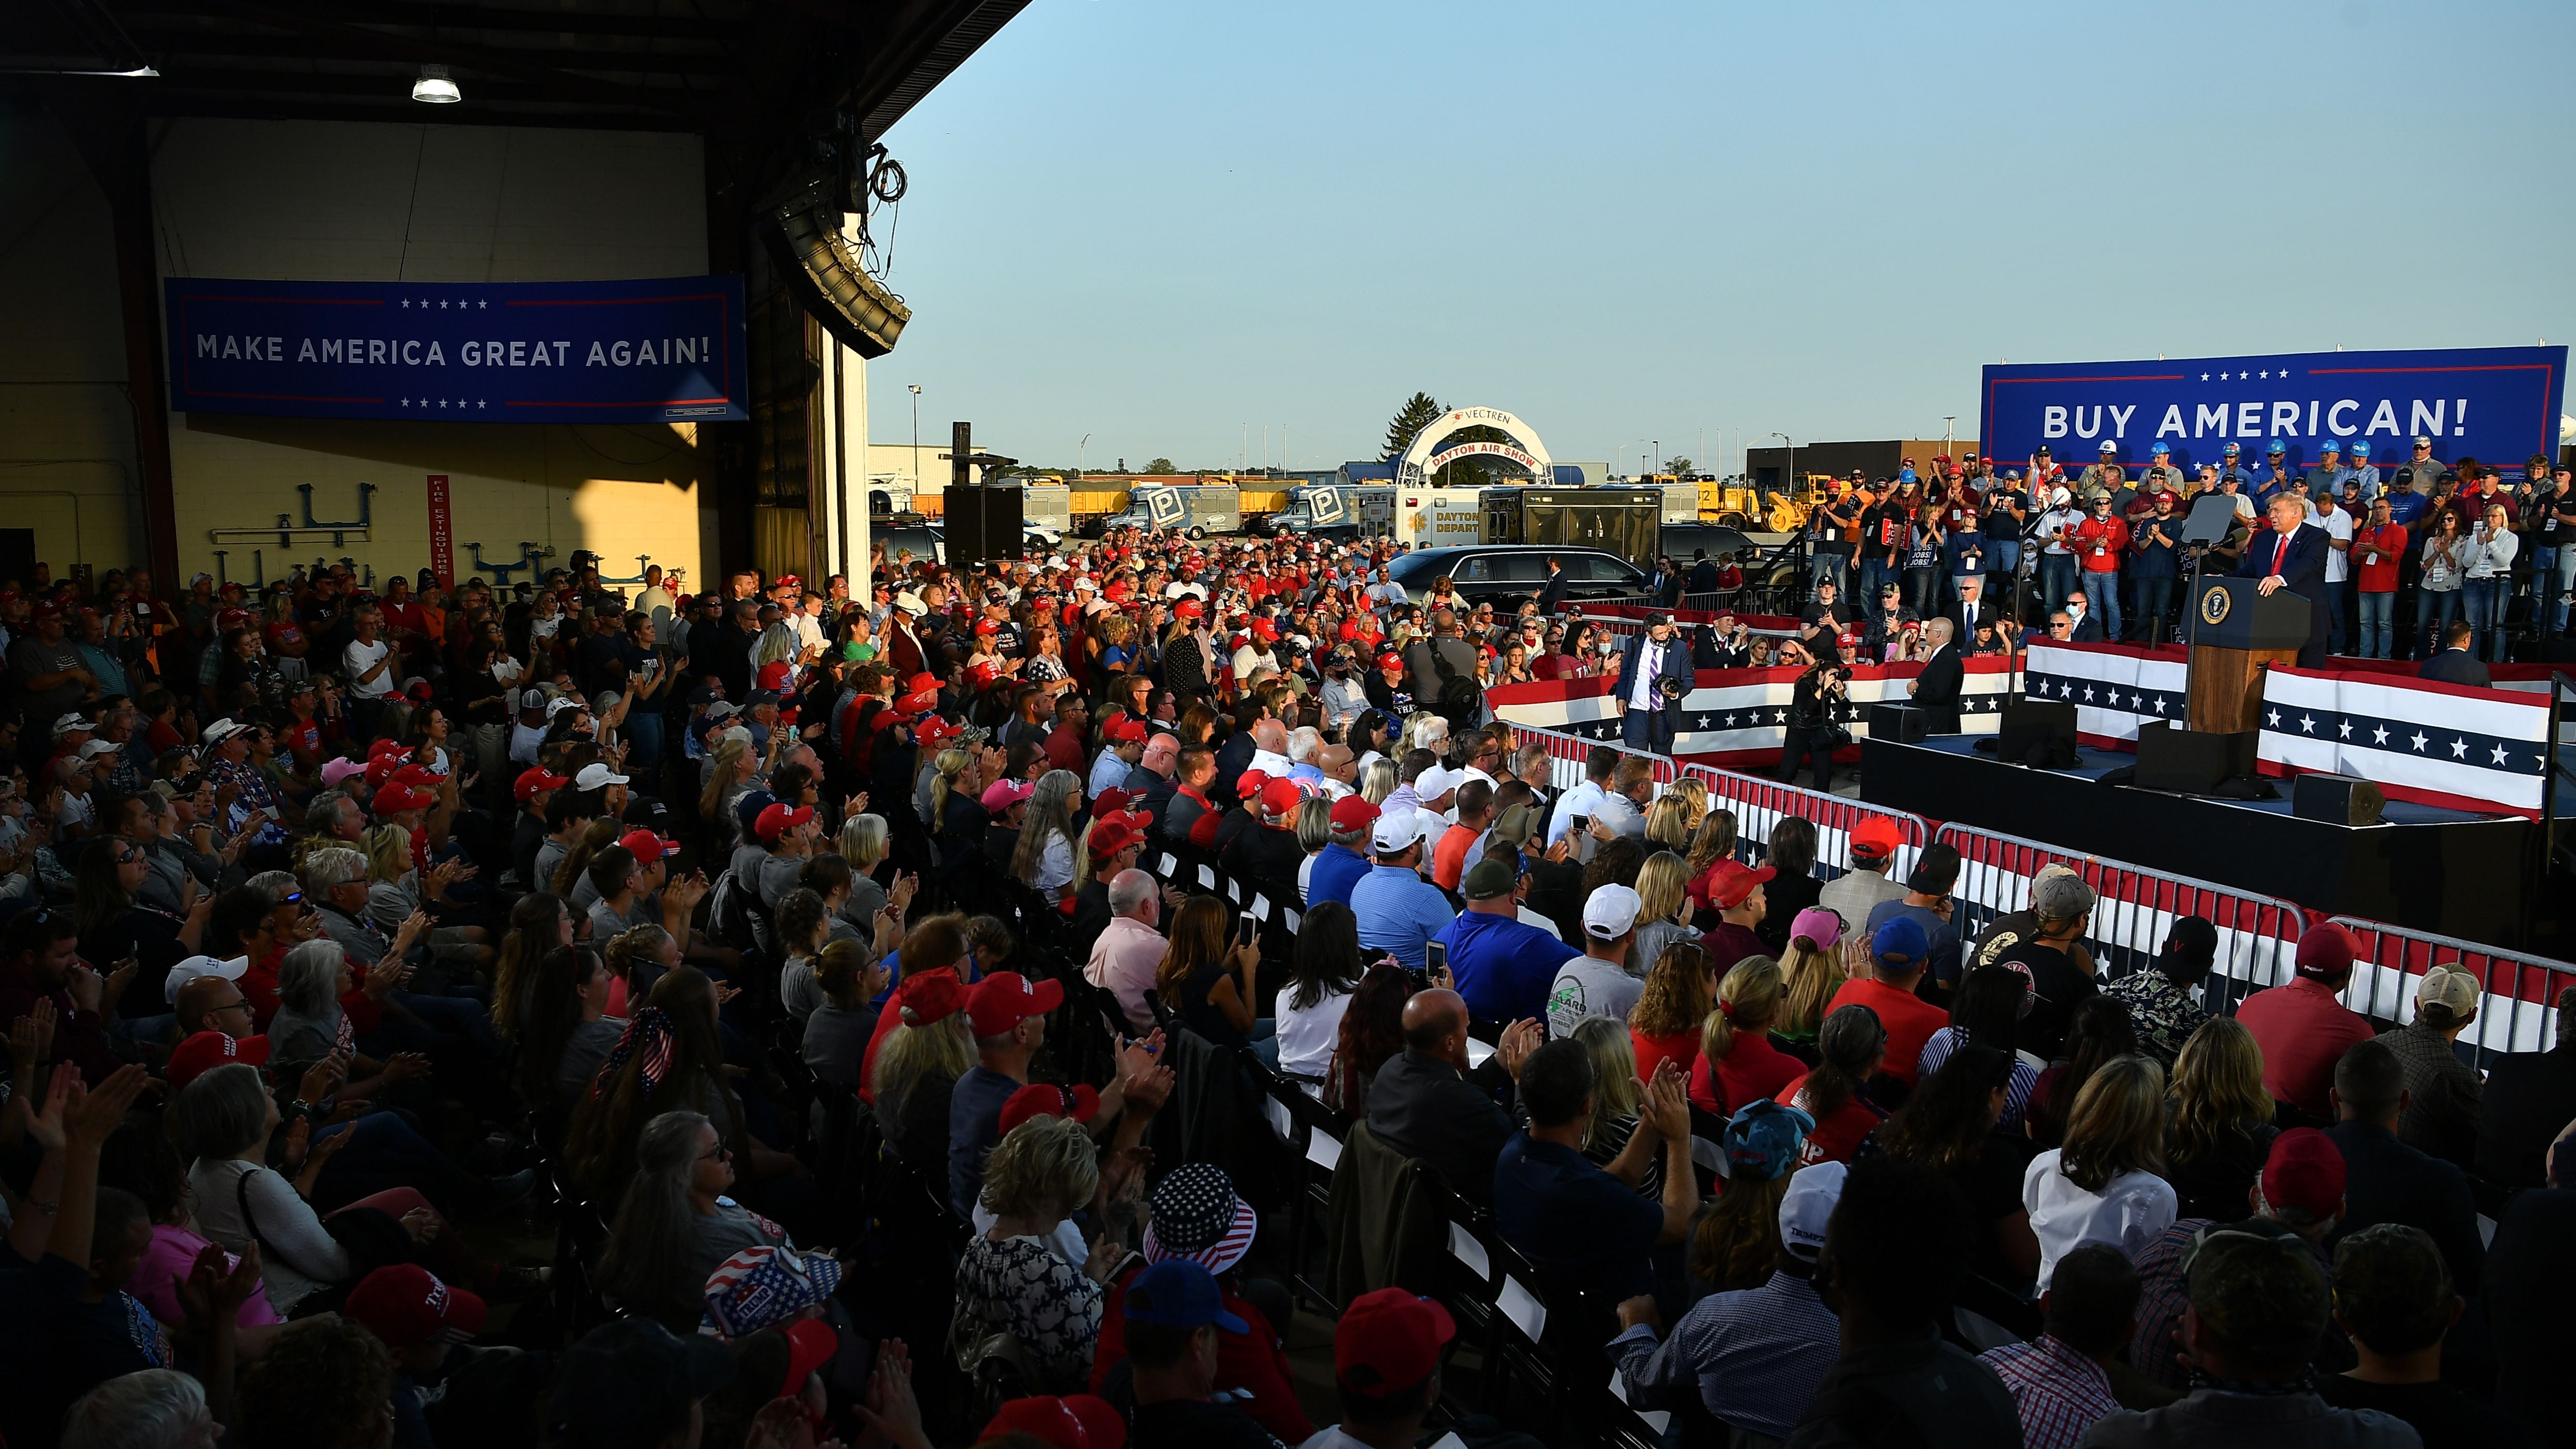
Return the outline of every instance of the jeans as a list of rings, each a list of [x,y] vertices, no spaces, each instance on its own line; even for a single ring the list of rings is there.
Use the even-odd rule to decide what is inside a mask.
[[[2472,628],[2471,651],[2473,655],[2490,663],[2502,663],[2507,648],[2503,625],[2512,582],[2507,578],[2471,578],[2465,580],[2461,592],[2465,617]]]
[[[2135,613],[2141,639],[2151,646],[2161,643],[2164,624],[2173,602],[2176,579],[2168,575],[2136,578],[2132,580]]]
[[[2328,652],[2334,654],[2347,653],[2347,615],[2346,592],[2349,586],[2345,581],[2327,582],[2323,587],[2329,620]]]
[[[2357,641],[2362,658],[2391,659],[2393,609],[2395,594],[2391,592],[2363,592],[2359,594]]]
[[[2118,641],[2122,634],[2122,618],[2119,599],[2119,574],[2111,571],[2085,571],[2082,575],[2082,590],[2088,602],[2088,612],[2102,621],[2105,641]]]
[[[2417,652],[2410,657],[2428,659],[2442,647],[2441,633],[2458,613],[2460,604],[2460,591],[2455,589],[2441,590],[2420,587],[2417,596],[2416,623],[2420,637]]]
[[[1941,571],[1937,567],[1929,568],[1908,567],[1901,572],[1906,606],[1914,610],[1919,616],[1928,617],[1939,612]]]
[[[1991,554],[1991,572],[2008,579],[2018,569],[2022,547],[2018,540],[1997,540],[1989,539],[1986,546]]]
[[[658,699],[643,703],[630,713],[620,728],[631,748],[631,755],[627,762],[628,773],[650,780],[658,769],[664,747],[665,721],[656,708]]]
[[[2535,549],[2533,557],[2535,599],[2534,618],[2546,619],[2548,629],[2555,634],[2566,631],[2570,610],[2569,594],[2576,589],[2576,546],[2562,545],[2557,547]]]
[[[2062,608],[2077,587],[2078,567],[2074,556],[2042,553],[2040,566],[2041,608],[2040,613],[2043,621],[2050,614]]]
[[[1844,556],[1839,545],[1816,547],[1810,556],[1811,593],[1813,585],[1830,582],[1836,586],[1839,594],[1848,594]]]

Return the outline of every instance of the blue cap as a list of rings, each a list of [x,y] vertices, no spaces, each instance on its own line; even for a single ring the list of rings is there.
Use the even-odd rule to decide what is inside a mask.
[[[2231,455],[2240,454],[2242,450],[2240,444],[2231,441],[2224,446],[2223,453]]]
[[[2353,456],[2362,457],[2369,455],[2370,446],[2366,440],[2357,440],[2349,446],[2348,450]]]
[[[2164,455],[2169,454],[2171,450],[2168,444],[2158,440],[2150,449],[2152,455]]]
[[[1928,936],[1924,927],[1910,916],[1895,916],[1878,928],[1872,938],[1872,954],[1881,961],[1893,960],[1905,964],[1919,964],[1928,957]]]
[[[2270,454],[2280,454],[2285,453],[2286,449],[2284,442],[2277,438],[2270,441],[2267,446],[2266,452]]]
[[[755,824],[761,812],[772,804],[779,803],[774,795],[765,790],[756,789],[748,792],[737,804],[737,819],[743,828],[746,838],[756,838]]]
[[[1130,1281],[1123,1310],[1126,1322],[1188,1328],[1211,1324],[1234,1334],[1248,1333],[1246,1321],[1224,1309],[1218,1284],[1207,1269],[1194,1261],[1176,1258],[1149,1265]]]
[[[1810,1114],[1768,1098],[1759,1097],[1731,1117],[1723,1130],[1723,1146],[1735,1180],[1774,1180],[1789,1171],[1815,1124]]]

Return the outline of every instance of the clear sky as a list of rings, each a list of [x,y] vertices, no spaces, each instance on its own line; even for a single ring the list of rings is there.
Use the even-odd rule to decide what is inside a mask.
[[[1638,460],[1646,439],[1734,470],[1744,441],[1941,436],[1945,413],[1972,435],[1981,364],[2333,349],[2525,344],[2576,339],[2576,236],[2570,160],[2576,105],[2561,68],[2576,46],[2576,5],[2564,0],[2161,0],[2157,3],[1550,4],[1408,0],[1037,0],[886,137],[912,181],[893,233],[892,282],[916,311],[897,351],[870,365],[875,441],[909,442],[914,382],[926,441],[971,418],[979,443],[1035,463],[1100,468],[1166,454],[1185,466],[1232,466],[1248,424],[1250,458],[1309,468],[1377,455],[1387,418],[1410,392],[1517,412],[1562,460]]]

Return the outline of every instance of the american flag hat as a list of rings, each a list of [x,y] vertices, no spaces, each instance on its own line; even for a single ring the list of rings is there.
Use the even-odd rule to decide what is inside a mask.
[[[1224,1274],[1248,1253],[1257,1232],[1259,1214],[1236,1194],[1225,1171],[1211,1164],[1194,1163],[1175,1168],[1151,1193],[1151,1220],[1143,1237],[1142,1254],[1150,1264],[1174,1259],[1193,1261],[1214,1274]]]
[[[829,1301],[843,1274],[840,1263],[824,1252],[801,1252],[792,1247],[759,1246],[738,1251],[718,1267],[705,1284],[706,1315],[699,1331],[730,1340],[796,1319],[810,1308]]]

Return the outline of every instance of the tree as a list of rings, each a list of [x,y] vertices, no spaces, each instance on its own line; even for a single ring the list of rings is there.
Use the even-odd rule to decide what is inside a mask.
[[[1177,473],[1179,470],[1174,462],[1167,457],[1158,456],[1148,461],[1143,469],[1144,473],[1152,475],[1164,475]]]
[[[1439,419],[1446,409],[1429,395],[1418,391],[1400,407],[1389,423],[1382,461],[1391,461],[1401,456],[1412,444],[1424,428]]]
[[[1677,456],[1669,460],[1667,471],[1677,478],[1689,476],[1695,466],[1694,460],[1684,456]]]

